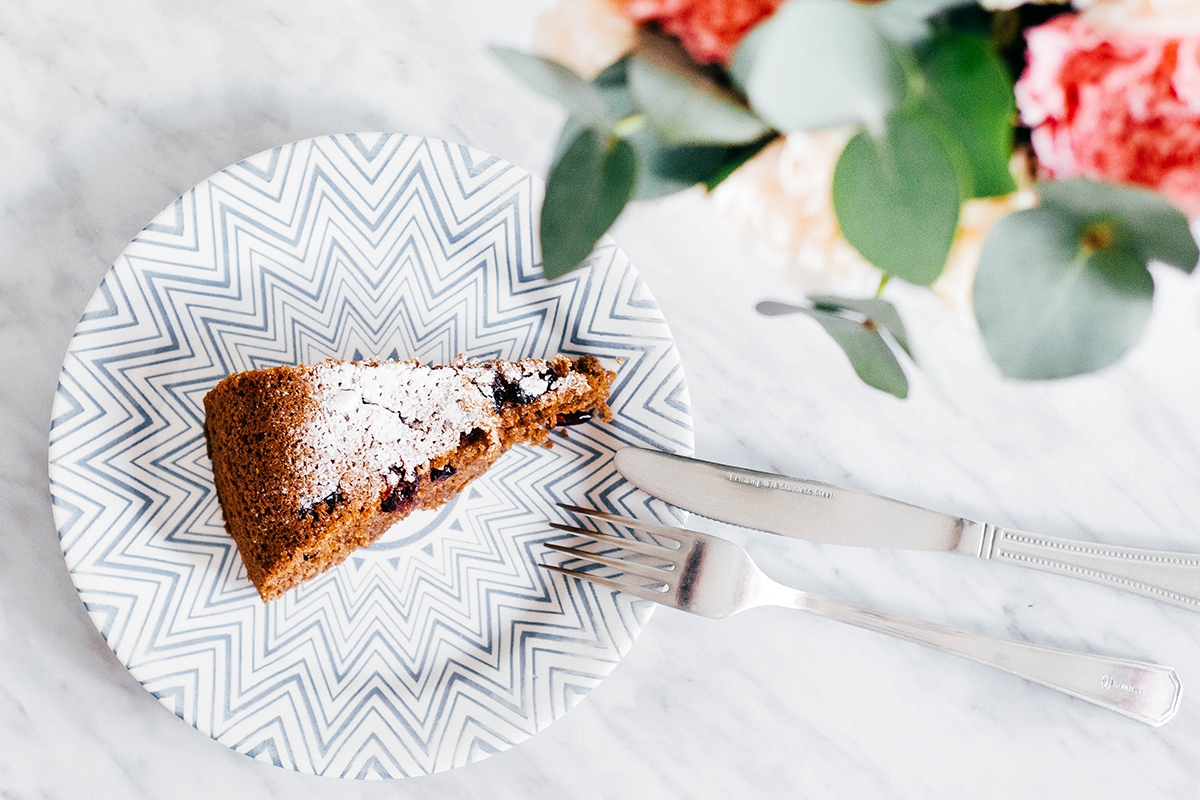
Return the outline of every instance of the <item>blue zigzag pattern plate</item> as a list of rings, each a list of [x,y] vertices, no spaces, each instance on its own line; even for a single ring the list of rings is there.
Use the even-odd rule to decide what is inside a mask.
[[[542,279],[534,223],[541,182],[497,158],[441,141],[383,133],[322,137],[279,147],[232,166],[183,195],[142,231],[105,276],[80,322],[62,367],[50,439],[51,494],[62,550],[87,611],[118,658],[153,695],[182,719],[237,751],[296,771],[351,778],[412,776],[458,767],[510,747],[559,719],[606,676],[627,652],[651,612],[646,604],[538,569],[559,500],[643,515],[667,512],[619,478],[611,454],[625,442],[690,453],[692,436],[686,388],[676,349],[653,298],[619,249],[604,239],[582,269],[553,284]],[[486,358],[593,353],[620,370],[612,396],[613,423],[577,426],[550,448],[516,448],[445,508],[410,518],[342,565],[267,605],[259,601],[223,524],[205,451],[202,396],[226,374],[247,369],[332,358],[399,357],[442,363],[459,353]]]

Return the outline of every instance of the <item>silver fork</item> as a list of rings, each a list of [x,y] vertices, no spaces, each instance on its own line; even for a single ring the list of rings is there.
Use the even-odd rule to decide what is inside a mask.
[[[628,519],[600,511],[559,504],[571,512],[649,533],[656,539],[678,544],[677,549],[559,523],[548,523],[554,528],[657,561],[661,566],[553,543],[544,546],[573,558],[623,572],[621,579],[554,565],[539,566],[665,605],[711,618],[723,618],[754,607],[775,606],[794,608],[971,659],[1157,727],[1171,719],[1179,708],[1182,686],[1176,673],[1171,667],[1069,651],[997,638],[863,608],[802,592],[775,582],[762,573],[745,550],[734,543],[712,535]]]

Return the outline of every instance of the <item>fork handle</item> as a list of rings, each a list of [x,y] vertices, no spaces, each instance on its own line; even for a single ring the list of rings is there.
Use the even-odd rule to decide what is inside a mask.
[[[954,654],[987,665],[1095,704],[1157,727],[1171,719],[1178,709],[1183,688],[1176,673],[1171,667],[1064,650],[993,637],[871,610],[799,592],[795,607],[815,614]]]

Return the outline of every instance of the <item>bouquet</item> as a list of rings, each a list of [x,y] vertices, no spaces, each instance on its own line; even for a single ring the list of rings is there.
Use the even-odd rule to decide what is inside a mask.
[[[541,210],[543,270],[552,279],[578,267],[628,203],[703,185],[761,253],[791,265],[809,292],[802,302],[759,304],[762,314],[805,313],[833,337],[865,383],[903,398],[909,389],[903,362],[915,363],[901,316],[884,294],[890,279],[930,288],[968,311],[1001,372],[1019,379],[1059,378],[1094,371],[1114,362],[1141,337],[1155,291],[1151,261],[1192,272],[1200,256],[1187,219],[1200,220],[1200,3],[1195,0],[1075,0],[1075,5],[1022,5],[1020,0],[884,0],[564,0],[539,20],[538,56],[495,47],[496,54],[528,84],[564,104],[570,115],[560,135]]]

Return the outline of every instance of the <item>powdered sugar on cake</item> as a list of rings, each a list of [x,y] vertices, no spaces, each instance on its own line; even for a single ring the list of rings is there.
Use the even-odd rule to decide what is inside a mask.
[[[460,358],[447,367],[428,367],[413,361],[351,363],[330,361],[311,368],[315,406],[300,435],[297,450],[310,469],[299,469],[301,506],[320,502],[351,485],[385,476],[391,486],[428,468],[431,461],[457,448],[461,438],[477,430],[497,442],[498,409],[503,399],[528,403],[553,389],[576,390],[587,386],[587,378],[574,373],[556,377],[547,361],[534,358],[505,363],[498,370],[493,363]]]
[[[500,402],[496,395],[498,386],[520,389],[521,401],[527,402],[540,396],[552,388],[571,391],[583,391],[587,386],[587,378],[575,372],[562,376],[556,376],[547,361],[541,359],[527,358],[516,361],[492,362],[482,362],[460,358],[450,365],[459,370],[479,388],[480,392]]]

